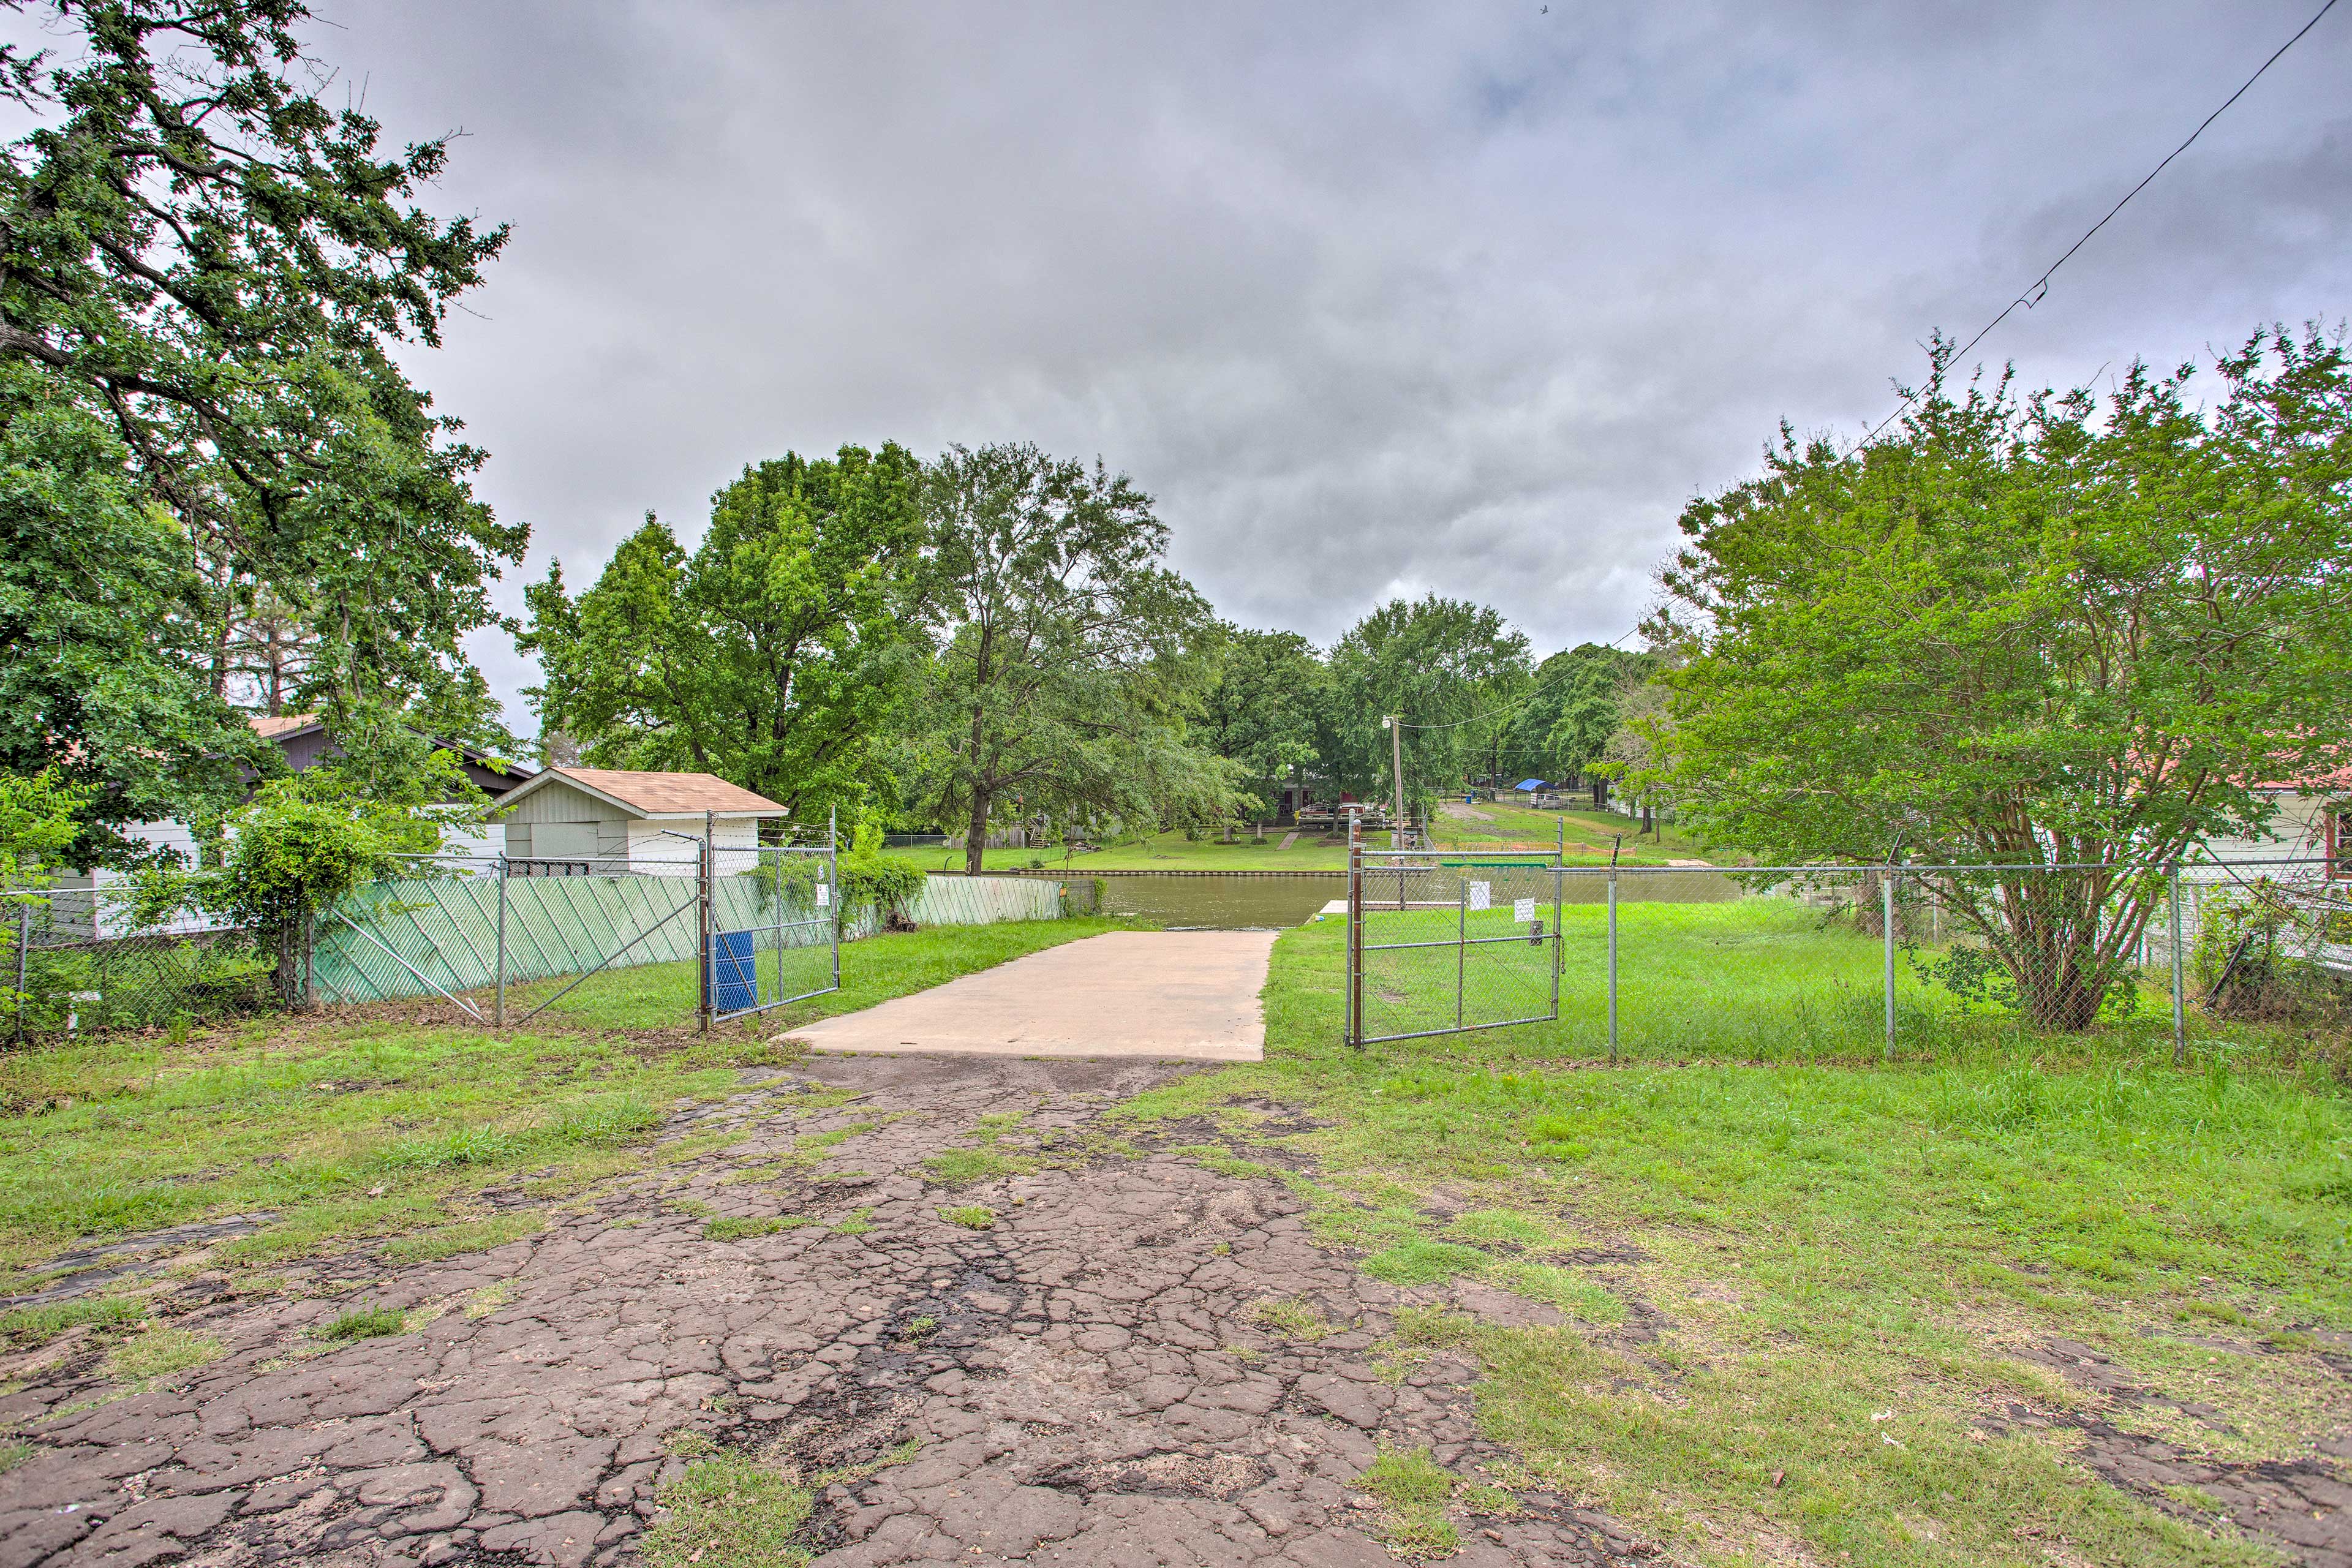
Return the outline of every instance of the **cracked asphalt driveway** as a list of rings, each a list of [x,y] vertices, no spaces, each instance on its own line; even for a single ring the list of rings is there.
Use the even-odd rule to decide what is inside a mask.
[[[799,1539],[821,1563],[1385,1564],[1381,1512],[1353,1482],[1381,1447],[1421,1448],[1465,1477],[1507,1458],[1475,1435],[1470,1361],[1446,1351],[1400,1365],[1375,1349],[1407,1298],[1308,1240],[1297,1199],[1278,1181],[1219,1174],[1186,1156],[1119,1142],[1098,1122],[1104,1107],[1188,1068],[1156,1063],[856,1056],[748,1074],[740,1092],[672,1126],[670,1137],[735,1132],[740,1140],[604,1188],[528,1241],[397,1270],[365,1251],[288,1271],[283,1293],[228,1295],[217,1276],[184,1284],[177,1326],[220,1342],[225,1356],[174,1384],[118,1397],[91,1354],[34,1367],[0,1407],[34,1451],[0,1478],[0,1565],[632,1562],[685,1449],[745,1447],[841,1479],[824,1487]],[[1544,1493],[1518,1492],[1516,1510],[1466,1521],[1456,1558],[1465,1567],[1615,1562],[1650,1554],[1610,1521]],[[404,1310],[404,1332],[326,1343],[314,1331],[356,1302]],[[1310,1310],[1334,1328],[1320,1338],[1287,1337],[1259,1317],[1266,1300]],[[941,1215],[960,1204],[996,1212],[984,1230]]]

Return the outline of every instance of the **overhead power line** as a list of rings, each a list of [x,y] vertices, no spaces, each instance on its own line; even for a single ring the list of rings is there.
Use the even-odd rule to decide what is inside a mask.
[[[2184,152],[2332,10],[2338,0],[2325,0],[2316,12],[2176,147],[2058,258],[2036,279],[1980,330],[1953,356],[1956,361],[1965,360],[1969,353],[2021,306],[2032,310],[2044,298],[2052,277]],[[1895,410],[1871,430],[1864,442],[1874,438],[1916,400],[1916,394],[1906,393]]]

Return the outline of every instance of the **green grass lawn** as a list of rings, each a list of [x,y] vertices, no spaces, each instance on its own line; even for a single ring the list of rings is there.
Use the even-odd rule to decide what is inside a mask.
[[[477,1194],[518,1182],[544,1200],[661,1157],[651,1136],[681,1099],[718,1098],[734,1088],[737,1068],[779,1058],[771,1037],[795,1023],[862,1007],[1032,952],[1119,927],[1116,921],[1072,920],[939,928],[877,936],[844,948],[844,989],[701,1037],[691,1034],[693,966],[667,964],[599,977],[538,1021],[502,1038],[485,1029],[357,1021],[266,1019],[173,1045],[133,1037],[91,1037],[0,1056],[0,1294],[32,1289],[50,1258],[78,1244],[231,1214],[273,1213],[272,1224],[220,1249],[225,1260],[254,1266],[362,1237],[425,1229],[422,1256],[512,1240],[520,1219],[509,1209],[493,1219]]]
[[[842,946],[841,992],[816,995],[741,1020],[737,1026],[772,1035],[814,1019],[864,1008],[891,997],[921,990],[1047,946],[1129,927],[1114,919],[1076,918],[1045,921],[1007,921],[985,926],[929,927],[911,932],[887,933]],[[690,960],[604,971],[561,995],[572,977],[559,977],[509,989],[510,1018],[550,1000],[539,1020],[551,1026],[635,1030],[684,1027],[694,1024],[698,1003],[697,965]],[[774,952],[761,952],[761,996],[796,993],[830,984],[830,948],[788,950],[779,978]],[[487,1008],[487,993],[472,998]]]
[[[2189,1494],[2153,1502],[2098,1480],[2083,1464],[2078,1421],[2098,1416],[2234,1464],[2299,1458],[2347,1414],[2326,1334],[2352,1329],[2352,1124],[2331,1052],[2282,1030],[2199,1031],[2191,1069],[2168,1066],[2168,1021],[2133,1018],[2078,1039],[2032,1039],[1996,1017],[1962,1016],[1914,987],[1904,1056],[1878,1063],[1874,942],[1753,901],[1627,910],[1629,1059],[1610,1069],[1592,1002],[1600,982],[1588,911],[1572,911],[1563,979],[1566,1022],[1349,1050],[1341,1044],[1342,933],[1331,923],[1283,935],[1267,990],[1268,1059],[1183,1080],[1137,1103],[1139,1116],[1215,1114],[1245,1152],[1267,1098],[1301,1106],[1327,1126],[1285,1138],[1317,1157],[1314,1175],[1293,1178],[1322,1240],[1365,1248],[1369,1272],[1407,1285],[1472,1276],[1562,1310],[1562,1327],[1504,1329],[1432,1320],[1482,1357],[1481,1419],[1538,1474],[1709,1563],[2184,1563],[2266,1561]],[[2111,1408],[2046,1365],[2062,1339],[2107,1353],[2149,1397]],[[1857,1016],[1817,998],[1864,976],[1871,982]]]
[[[1766,1060],[1868,1056],[1885,1045],[1883,942],[1794,899],[1739,896],[1726,879],[1676,875],[1622,886],[1618,936],[1620,1044],[1631,1056]],[[1445,945],[1366,951],[1366,1034],[1399,1035],[1452,1025],[1457,978],[1470,1020],[1525,1018],[1550,1010],[1550,949],[1516,941],[1454,946],[1457,929],[1482,939],[1524,931],[1507,904],[1514,893],[1541,895],[1537,912],[1548,927],[1554,915],[1546,876],[1511,884],[1508,866],[1493,868],[1496,907],[1463,919],[1454,908],[1381,910],[1377,875],[1368,880],[1367,943],[1444,942]],[[1559,1020],[1482,1037],[1479,1052],[1496,1062],[1606,1054],[1608,1005],[1606,881],[1598,877],[1567,879],[1568,902],[1560,909]],[[1908,955],[1898,952],[1895,992],[1899,1053],[2009,1052],[2018,1042],[2012,1016],[1961,1002],[1920,976]],[[2137,1004],[2107,1035],[2168,1050],[2170,1034],[2163,975],[2141,977]]]

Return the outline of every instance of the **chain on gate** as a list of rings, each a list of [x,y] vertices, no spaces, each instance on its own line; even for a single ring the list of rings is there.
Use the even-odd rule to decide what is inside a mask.
[[[1559,1015],[1561,891],[1555,858],[1425,850],[1370,851],[1351,842],[1349,890],[1347,1035],[1351,1045],[1445,1035],[1503,1026],[1556,1020]]]

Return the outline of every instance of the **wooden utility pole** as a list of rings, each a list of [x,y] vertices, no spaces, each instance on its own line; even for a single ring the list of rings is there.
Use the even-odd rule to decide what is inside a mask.
[[[1391,849],[1403,848],[1403,821],[1401,739],[1402,724],[1400,716],[1384,716],[1384,724],[1391,730],[1392,747],[1392,783]]]

